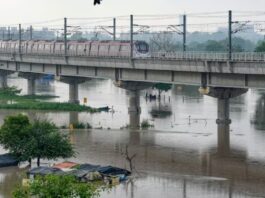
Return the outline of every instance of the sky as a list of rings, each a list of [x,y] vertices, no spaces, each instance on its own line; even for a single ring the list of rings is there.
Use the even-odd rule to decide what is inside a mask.
[[[96,17],[115,16],[135,14],[169,14],[198,13],[205,12],[234,10],[239,11],[262,11],[265,7],[265,0],[102,0],[102,4],[97,6],[93,6],[93,0],[0,0],[0,5],[1,9],[0,16],[0,24],[13,24],[31,22],[48,20],[66,17]]]

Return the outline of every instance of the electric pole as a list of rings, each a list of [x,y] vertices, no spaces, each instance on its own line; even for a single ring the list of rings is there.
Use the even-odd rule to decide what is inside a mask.
[[[19,53],[20,55],[22,51],[21,47],[22,37],[22,33],[21,24],[19,24]]]
[[[5,40],[5,30],[3,28],[2,33],[2,40]]]
[[[186,15],[183,15],[183,52],[187,51],[186,50],[186,27],[187,23],[186,19]]]
[[[8,40],[11,40],[11,37],[10,26],[8,28]]]
[[[233,11],[229,10],[229,14],[228,29],[228,57],[230,61],[232,57],[232,12]]]
[[[67,56],[67,18],[64,18],[64,44],[65,52],[65,56]]]
[[[34,39],[33,38],[33,29],[31,24],[29,31],[30,31],[30,40]]]
[[[113,18],[113,39],[115,42],[116,38],[116,18]]]
[[[131,46],[130,55],[131,60],[133,57],[133,49],[134,51],[133,46],[133,15],[130,15],[130,48]]]

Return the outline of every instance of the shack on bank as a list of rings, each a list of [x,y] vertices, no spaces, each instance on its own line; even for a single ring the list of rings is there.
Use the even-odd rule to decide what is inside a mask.
[[[17,166],[19,163],[19,162],[12,154],[8,153],[0,155],[0,168],[13,166]]]
[[[127,177],[131,175],[131,172],[125,169],[120,168],[111,166],[104,166],[89,164],[79,164],[72,162],[62,162],[64,163],[55,164],[54,166],[50,167],[38,167],[30,169],[27,173],[29,179],[33,179],[37,176],[43,176],[51,174],[56,175],[71,175],[73,176],[81,182],[91,182],[101,180],[109,184],[117,184],[127,179]]]

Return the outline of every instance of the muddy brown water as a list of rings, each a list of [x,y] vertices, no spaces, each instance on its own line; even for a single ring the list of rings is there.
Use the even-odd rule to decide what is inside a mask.
[[[104,165],[112,165],[127,169],[129,165],[122,154],[128,145],[129,155],[137,154],[132,164],[135,168],[133,180],[120,185],[107,192],[101,192],[101,198],[143,198],[147,197],[158,198],[179,198],[203,198],[207,197],[214,198],[234,198],[239,197],[248,198],[265,197],[265,101],[264,96],[265,92],[257,90],[250,90],[247,94],[232,100],[230,109],[232,121],[230,135],[230,149],[224,156],[217,152],[217,128],[215,123],[216,115],[216,99],[199,95],[196,87],[182,86],[175,86],[172,91],[162,95],[161,102],[144,100],[146,91],[141,92],[141,120],[148,119],[154,128],[147,130],[139,130],[119,129],[129,124],[128,105],[128,96],[126,91],[116,88],[109,80],[92,80],[80,85],[80,100],[87,96],[89,105],[96,107],[105,106],[113,106],[115,112],[95,114],[68,112],[25,111],[9,110],[0,110],[0,122],[2,123],[5,116],[22,112],[28,114],[31,119],[37,118],[45,118],[53,121],[58,125],[67,125],[74,121],[88,122],[95,128],[103,127],[103,129],[64,131],[69,134],[78,154],[75,159],[68,159],[81,163],[88,163]],[[20,183],[25,171],[14,167],[0,169],[0,197],[9,197],[14,186]],[[37,93],[58,95],[61,97],[52,100],[63,101],[68,100],[68,89],[66,84],[56,82],[40,81],[36,85]],[[15,85],[21,88],[26,94],[26,80],[14,78],[8,80],[9,85]]]

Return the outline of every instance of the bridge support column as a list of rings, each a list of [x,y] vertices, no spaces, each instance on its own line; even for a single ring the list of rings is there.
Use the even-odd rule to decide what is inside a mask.
[[[1,88],[7,88],[8,87],[7,84],[7,75],[0,75],[0,84]]]
[[[27,94],[30,95],[35,95],[35,82],[36,78],[33,76],[27,79],[28,82],[27,87]]]
[[[36,79],[41,78],[39,77],[44,76],[40,74],[28,73],[23,73],[21,72],[17,75],[20,77],[27,79],[27,94],[30,95],[35,95],[36,91],[35,93],[35,83]]]
[[[212,97],[217,98],[217,121],[216,119],[218,134],[217,146],[218,150],[217,152],[222,155],[223,154],[224,155],[230,153],[230,128],[231,120],[229,114],[229,102],[230,98],[236,97],[245,93],[249,90],[245,89],[235,88],[232,88],[212,87],[211,88],[201,89],[200,88],[201,93]]]
[[[140,116],[141,112],[140,101],[140,91],[138,90],[130,90],[129,93],[129,109],[128,107],[129,118],[130,128],[135,129],[140,127]]]
[[[7,82],[7,76],[15,72],[1,70],[0,73],[0,88],[7,88],[8,87]]]
[[[79,99],[78,86],[79,84],[83,83],[88,80],[89,80],[88,78],[74,77],[60,77],[60,79],[59,80],[67,84],[69,84],[69,101],[68,101],[69,103],[78,104],[80,103]]]
[[[127,81],[115,81],[114,83],[117,87],[125,89],[129,91],[129,106],[128,110],[129,116],[129,125],[131,129],[136,129],[140,128],[140,116],[141,112],[140,101],[140,90],[143,90],[152,86],[154,84],[152,83],[139,82]]]

